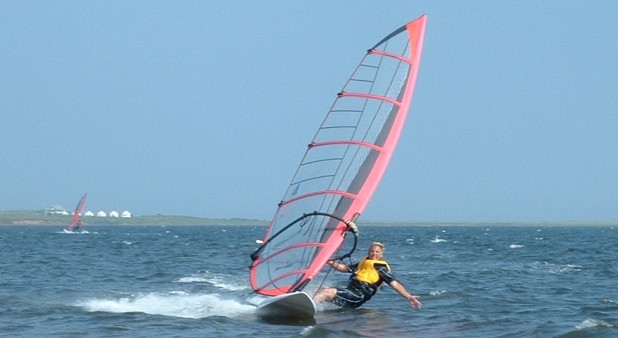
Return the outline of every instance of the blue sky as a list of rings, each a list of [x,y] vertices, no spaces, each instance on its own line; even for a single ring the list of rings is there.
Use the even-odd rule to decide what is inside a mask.
[[[85,209],[98,210],[127,209],[138,215],[169,214],[224,218],[271,218],[307,145],[348,76],[367,49],[393,30],[425,13],[428,17],[425,44],[411,112],[397,150],[383,180],[362,218],[366,220],[463,221],[618,220],[618,43],[618,3],[611,1],[281,1],[0,1],[0,209],[37,209],[56,203],[72,209],[85,191],[90,195]]]

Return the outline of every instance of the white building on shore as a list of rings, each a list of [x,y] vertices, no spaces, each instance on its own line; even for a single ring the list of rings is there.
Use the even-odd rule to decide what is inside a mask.
[[[59,205],[51,205],[51,206],[45,209],[45,214],[48,215],[69,215],[68,211],[63,207]]]
[[[132,212],[125,210],[121,212],[117,211],[118,210],[113,210],[108,213],[102,210],[95,212],[91,210],[86,211],[81,213],[80,216],[89,217],[93,217],[104,218],[108,217],[119,218],[133,218]],[[69,216],[74,214],[74,211],[69,211],[61,205],[57,204],[52,204],[44,208],[45,215],[56,215]]]

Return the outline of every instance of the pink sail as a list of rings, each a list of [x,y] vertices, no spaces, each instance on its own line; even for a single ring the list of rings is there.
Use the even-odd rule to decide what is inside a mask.
[[[84,206],[87,198],[87,193],[82,196],[82,197],[78,203],[74,211],[74,213],[68,228],[69,231],[73,231],[75,229],[75,225],[77,224],[79,220]]]
[[[250,282],[255,292],[269,297],[305,289],[322,269],[329,258],[338,254],[347,234],[348,227],[344,221],[357,219],[364,210],[382,178],[397,144],[411,103],[422,50],[426,19],[425,15],[401,27],[370,48],[342,89],[310,144],[273,218],[259,249],[251,255]]]

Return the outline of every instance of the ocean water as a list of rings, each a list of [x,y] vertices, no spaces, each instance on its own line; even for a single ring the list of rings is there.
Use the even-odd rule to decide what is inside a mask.
[[[416,311],[387,285],[359,310],[321,310],[313,321],[264,320],[256,315],[248,280],[249,255],[256,247],[255,240],[263,237],[265,226],[88,226],[80,233],[65,233],[61,227],[43,226],[0,226],[0,336],[7,337],[375,337],[618,337],[618,229],[610,226],[512,226],[494,225],[370,226],[361,224],[359,248],[353,257],[360,258],[371,241],[380,240],[386,244],[385,256],[400,281],[412,292],[421,296],[423,308]],[[332,273],[333,283],[346,281],[346,274]]]

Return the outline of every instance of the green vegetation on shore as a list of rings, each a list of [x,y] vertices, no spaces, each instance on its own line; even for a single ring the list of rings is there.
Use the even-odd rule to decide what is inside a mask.
[[[147,215],[143,216],[134,216],[130,218],[112,217],[88,217],[82,216],[81,218],[85,225],[268,225],[268,221],[261,220],[243,219],[231,218],[233,219],[218,219],[204,218],[185,216],[161,215]],[[68,225],[72,216],[68,215],[46,215],[44,210],[2,210],[0,213],[0,225]]]
[[[81,218],[85,225],[179,225],[236,225],[265,226],[269,225],[269,220],[244,219],[236,218],[225,219],[205,218],[186,216],[164,215],[154,215],[134,216],[130,218],[112,217],[102,217],[82,216]],[[618,226],[618,221],[526,221],[522,222],[512,221],[462,221],[458,222],[444,221],[380,221],[362,220],[357,224],[361,225],[384,226],[400,226],[404,225],[411,226]],[[41,225],[68,226],[72,215],[46,215],[44,210],[0,210],[0,225]]]

